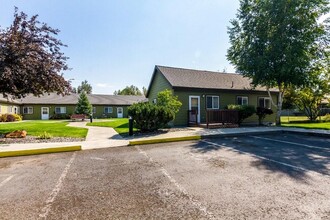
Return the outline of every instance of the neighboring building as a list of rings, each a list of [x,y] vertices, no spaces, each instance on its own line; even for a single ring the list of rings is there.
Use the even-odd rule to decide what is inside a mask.
[[[0,114],[10,113],[13,114],[19,114],[20,112],[20,101],[12,99],[11,97],[5,98],[1,95],[0,96]]]
[[[0,114],[9,113],[17,113],[22,115],[24,120],[36,120],[41,119],[46,120],[51,118],[55,115],[73,115],[79,98],[79,94],[72,94],[64,96],[51,93],[38,97],[31,95],[28,96],[19,100],[0,98],[1,111]],[[139,102],[145,102],[146,98],[142,96],[132,96],[110,95],[105,95],[89,94],[88,98],[93,107],[93,118],[120,118],[127,117],[127,108],[133,104]]]
[[[199,123],[205,123],[206,119],[206,110],[211,109],[224,109],[228,104],[252,105],[256,107],[259,106],[273,109],[274,114],[266,117],[264,121],[274,123],[276,116],[276,110],[272,106],[267,90],[263,87],[258,87],[254,88],[250,85],[251,81],[239,74],[233,74],[187,69],[159,66],[155,66],[155,67],[146,97],[148,98],[150,102],[157,102],[157,94],[161,91],[168,89],[172,91],[182,103],[180,110],[177,114],[173,125],[187,125],[188,121],[188,110],[195,110],[198,112],[197,119]],[[244,121],[246,123],[257,123],[258,119],[256,115],[254,115]],[[272,100],[277,104],[278,90],[271,90]]]

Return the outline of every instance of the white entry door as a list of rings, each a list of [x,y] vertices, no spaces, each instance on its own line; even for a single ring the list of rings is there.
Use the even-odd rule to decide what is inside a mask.
[[[122,107],[118,107],[117,110],[117,118],[123,118],[123,108]]]
[[[48,120],[49,118],[49,107],[41,107],[41,119],[44,120]]]
[[[197,123],[200,123],[200,96],[189,96],[189,110],[193,110],[196,111],[197,115]]]

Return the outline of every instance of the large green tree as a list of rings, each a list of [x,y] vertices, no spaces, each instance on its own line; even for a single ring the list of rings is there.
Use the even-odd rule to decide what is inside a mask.
[[[77,93],[79,93],[79,94],[83,92],[83,91],[87,93],[88,94],[92,94],[92,88],[91,84],[89,84],[87,80],[85,80],[80,83],[82,84],[77,87]]]
[[[7,28],[0,28],[0,91],[4,96],[11,95],[18,98],[24,97],[28,94],[40,95],[44,93],[55,92],[59,93],[63,95],[69,93],[71,89],[70,82],[65,80],[61,72],[68,69],[66,62],[68,58],[61,51],[61,47],[67,46],[55,37],[59,33],[59,29],[53,29],[44,23],[40,23],[37,19],[39,15],[35,15],[30,18],[24,13],[15,8],[14,19],[13,24]]]
[[[328,0],[241,0],[236,19],[232,20],[228,31],[231,45],[228,50],[227,57],[230,62],[235,66],[238,72],[252,79],[252,84],[264,86],[269,90],[271,88],[278,88],[279,94],[277,103],[272,102],[277,108],[276,124],[280,124],[280,118],[283,96],[286,90],[291,87],[303,87],[307,85],[316,71],[314,70],[322,69],[325,64],[322,60],[327,59],[329,42],[328,20],[320,22],[320,17],[329,12]]]
[[[129,86],[126,86],[123,90],[119,90],[114,92],[114,95],[126,95],[141,96],[142,94],[142,93],[139,88],[133,85]]]

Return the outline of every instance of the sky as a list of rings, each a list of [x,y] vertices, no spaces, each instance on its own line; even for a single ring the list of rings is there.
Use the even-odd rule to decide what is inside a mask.
[[[71,70],[64,72],[64,77],[72,80],[72,86],[77,87],[82,81],[86,80],[92,85],[94,94],[113,94],[114,90],[122,89],[127,86],[134,85],[140,88],[144,87],[148,88],[155,65],[158,65],[214,71],[236,72],[234,68],[226,59],[226,54],[229,47],[229,36],[226,31],[230,20],[234,18],[239,6],[239,0],[96,0],[0,0],[0,28],[8,27],[12,24],[15,5],[29,16],[39,14],[38,20],[47,24],[51,27],[61,30],[57,38],[69,47],[62,48],[62,52],[69,57],[68,64]]]

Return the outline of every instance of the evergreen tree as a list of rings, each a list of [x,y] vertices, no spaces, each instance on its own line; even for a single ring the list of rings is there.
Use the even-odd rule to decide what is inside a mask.
[[[77,114],[81,114],[90,115],[92,112],[92,105],[90,103],[86,94],[86,92],[82,92],[79,97],[78,103],[77,104],[75,113]]]

